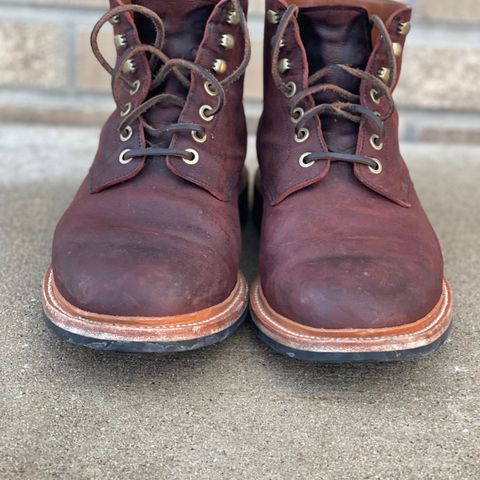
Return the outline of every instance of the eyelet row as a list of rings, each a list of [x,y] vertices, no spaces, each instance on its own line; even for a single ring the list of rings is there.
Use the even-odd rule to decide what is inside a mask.
[[[120,140],[123,142],[130,140],[133,134],[133,128],[128,124],[120,134]],[[132,102],[127,102],[120,110],[120,117],[125,117],[129,115],[132,110],[133,106]],[[136,94],[139,90],[141,86],[140,80],[135,80],[132,84],[132,88],[129,92],[132,96]]]
[[[375,134],[373,134],[370,138],[370,143],[373,148],[378,151],[382,150],[384,145],[379,135]],[[381,99],[377,90],[372,88],[370,91],[370,96],[373,102],[377,105],[381,104]],[[379,117],[381,117],[381,115],[378,111],[373,113]]]
[[[227,50],[233,49],[235,46],[235,39],[233,35],[226,33],[222,33],[219,38],[218,42],[220,46]],[[228,68],[228,63],[223,59],[218,58],[213,61],[211,68],[215,73],[222,75],[226,73]],[[240,18],[239,13],[234,10],[227,11],[226,22],[230,25],[238,25],[240,22]]]
[[[225,33],[220,36],[219,45],[228,50],[234,48],[235,44],[235,38],[230,34]],[[227,62],[222,59],[215,59],[212,65],[212,70],[218,74],[222,74],[226,73],[228,66]],[[214,108],[207,104],[200,106],[199,113],[200,118],[206,122],[212,122],[215,116],[207,114]],[[240,22],[240,17],[237,11],[232,10],[227,13],[226,22],[231,25],[238,25]],[[123,74],[130,74],[136,72],[136,65],[134,59],[129,59],[125,63],[122,69]],[[117,34],[114,38],[114,42],[117,48],[125,48],[128,44],[126,34]],[[186,164],[191,165],[198,163],[199,159],[199,153],[194,149],[186,149],[186,151],[192,154],[193,158],[182,158]],[[120,134],[120,139],[123,143],[127,141],[133,136],[133,130],[131,126],[126,126]],[[208,137],[206,131],[202,136],[196,131],[192,131],[190,136],[198,143],[204,143]],[[208,95],[215,96],[219,94],[213,88],[210,82],[206,81],[204,84],[204,88]],[[120,116],[125,117],[132,111],[132,103],[128,102],[120,111]],[[130,151],[128,149],[121,152],[119,159],[120,164],[128,164],[133,158],[126,158],[126,154]],[[136,94],[139,90],[141,85],[139,79],[132,83],[131,95]],[[120,20],[119,15],[111,18],[111,24],[117,24]]]
[[[227,50],[233,49],[235,46],[235,39],[233,35],[226,33],[222,33],[218,41],[220,46]],[[228,69],[228,64],[224,59],[218,58],[213,61],[211,66],[211,70],[220,75],[222,75],[226,73]],[[214,107],[204,104],[199,109],[199,115],[202,120],[206,122],[210,122],[214,119],[214,115],[210,115],[207,113],[212,111]],[[225,21],[230,25],[238,25],[240,22],[240,16],[237,11],[231,10],[227,12]],[[218,92],[214,89],[212,84],[208,81],[204,81],[204,88],[207,94],[213,97],[218,95]],[[205,142],[207,138],[207,133],[203,136],[198,136],[198,133],[192,131],[192,137],[199,143]]]
[[[384,83],[388,84],[391,76],[391,69],[386,67],[382,67],[378,70],[377,75]],[[399,22],[397,28],[397,34],[402,36],[406,36],[410,32],[411,26],[411,22]],[[403,48],[401,43],[397,42],[392,43],[393,52],[396,57],[400,57],[403,52]]]
[[[182,157],[183,162],[189,165],[194,165],[198,163],[200,158],[199,152],[191,147],[184,150],[191,154],[193,158]],[[234,48],[235,42],[234,36],[227,34],[223,34],[219,40],[220,45],[226,49]],[[126,48],[128,45],[127,35],[123,34],[118,34],[114,36],[114,43],[117,49]],[[135,73],[136,69],[136,62],[132,59],[128,59],[124,64],[122,68],[122,73],[127,74]],[[120,140],[125,143],[133,137],[133,128],[128,124],[120,134]],[[212,121],[214,117],[206,114],[214,108],[208,105],[204,105],[200,108],[199,113],[202,119],[208,122]],[[120,164],[127,165],[132,161],[134,157],[126,157],[132,149],[124,149],[119,155],[118,160]],[[221,74],[227,70],[227,63],[223,60],[217,59],[212,66],[213,70]],[[239,17],[236,11],[230,11],[227,16],[227,23],[234,25],[239,23]],[[120,110],[120,116],[125,117],[129,115],[132,110],[133,106],[132,102],[127,102]],[[128,93],[133,96],[139,92],[141,85],[141,80],[136,80],[132,82],[132,86]],[[192,131],[191,134],[193,139],[198,143],[204,143],[207,139],[207,134],[200,135],[197,131]],[[212,87],[209,82],[204,82],[205,89],[209,95],[214,96],[218,94]],[[120,15],[116,15],[110,19],[110,24],[115,25],[120,22]]]

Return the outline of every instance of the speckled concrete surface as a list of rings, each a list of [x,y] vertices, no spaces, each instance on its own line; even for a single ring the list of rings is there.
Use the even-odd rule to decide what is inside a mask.
[[[78,349],[53,338],[42,322],[40,287],[43,271],[48,264],[52,229],[86,170],[98,139],[96,130],[27,128],[4,125],[0,127],[0,293],[2,333],[0,337],[0,479],[153,479],[380,479],[408,479],[463,480],[480,478],[480,341],[480,148],[405,145],[403,149],[425,206],[439,234],[445,252],[447,273],[455,292],[454,329],[450,340],[436,355],[408,364],[333,367],[302,363],[278,356],[257,342],[248,325],[221,345],[177,356],[125,356]],[[257,238],[251,226],[246,233],[244,267],[250,281],[255,275]]]

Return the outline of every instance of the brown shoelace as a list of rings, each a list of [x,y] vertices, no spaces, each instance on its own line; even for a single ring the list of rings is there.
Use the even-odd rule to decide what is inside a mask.
[[[92,49],[99,62],[112,77],[112,90],[118,109],[122,108],[115,93],[118,82],[122,81],[132,90],[139,88],[134,82],[130,82],[122,73],[122,69],[128,60],[141,53],[150,53],[149,63],[152,74],[152,80],[149,91],[150,93],[161,87],[168,75],[174,74],[179,82],[188,89],[191,83],[189,78],[182,73],[182,69],[191,72],[195,72],[204,78],[217,99],[216,105],[211,107],[208,113],[209,117],[213,116],[221,110],[225,103],[225,88],[239,80],[244,73],[250,59],[251,51],[246,18],[239,0],[232,0],[235,10],[239,16],[239,24],[245,39],[244,55],[240,64],[230,75],[220,81],[206,68],[191,61],[179,58],[169,58],[162,50],[165,40],[165,29],[162,19],[153,11],[145,7],[137,5],[125,5],[113,8],[99,20],[92,31],[91,40]],[[147,99],[140,105],[126,114],[119,125],[119,133],[131,128],[130,124],[141,117],[145,130],[148,134],[147,147],[142,149],[131,149],[122,157],[127,160],[136,157],[151,156],[177,156],[190,161],[194,159],[194,153],[182,149],[168,148],[162,147],[154,140],[159,137],[180,132],[187,132],[202,136],[206,135],[204,126],[194,123],[173,123],[157,128],[148,124],[143,116],[147,111],[156,106],[162,105],[171,105],[182,108],[185,103],[185,98],[178,95],[160,93]],[[143,15],[151,20],[157,34],[153,45],[141,44],[129,48],[117,62],[117,66],[113,68],[106,60],[100,51],[98,45],[98,35],[102,27],[114,17],[126,13],[135,13]]]
[[[383,21],[376,15],[371,16],[370,20],[378,30],[385,45],[389,64],[392,74],[386,84],[377,77],[363,70],[342,64],[335,64],[329,65],[312,74],[308,80],[308,87],[296,93],[296,86],[290,82],[286,83],[282,80],[278,68],[279,56],[283,38],[289,23],[298,13],[299,8],[291,4],[284,12],[279,23],[273,40],[272,67],[272,76],[277,87],[290,99],[288,105],[292,119],[295,123],[295,134],[299,135],[306,130],[305,126],[310,120],[318,115],[327,114],[344,118],[359,124],[363,118],[367,118],[375,127],[380,141],[384,138],[384,121],[392,115],[394,110],[394,104],[390,89],[397,75],[397,67],[391,39]],[[332,83],[318,83],[331,73],[345,72],[372,85],[372,91],[377,93],[377,100],[383,96],[388,100],[388,110],[383,116],[359,104],[360,96],[351,92]],[[328,152],[312,152],[305,155],[302,160],[306,166],[310,166],[316,161],[320,160],[341,161],[364,164],[374,169],[378,167],[377,161],[369,157],[346,153],[340,153]],[[331,103],[319,104],[304,112],[299,106],[303,99],[327,91],[336,93],[342,100]]]

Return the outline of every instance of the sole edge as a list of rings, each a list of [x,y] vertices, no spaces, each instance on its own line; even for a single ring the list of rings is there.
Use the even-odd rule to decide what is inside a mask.
[[[42,296],[44,316],[48,329],[60,338],[77,345],[97,350],[131,352],[175,352],[192,350],[220,342],[232,334],[244,320],[248,311],[248,286],[243,274],[239,271],[237,283],[229,297],[218,305],[190,314],[168,317],[118,317],[81,311],[66,301],[56,289],[51,268],[45,274]]]
[[[406,335],[404,343],[399,342],[399,335],[390,336],[385,334],[385,329],[360,330],[364,333],[356,337],[322,336],[322,334],[335,332],[324,329],[317,329],[318,337],[309,336],[309,344],[301,345],[299,339],[292,340],[299,332],[289,331],[281,324],[281,329],[269,315],[274,314],[293,324],[293,321],[275,313],[263,297],[258,279],[252,288],[250,305],[252,321],[259,339],[276,351],[286,356],[300,360],[330,363],[394,362],[424,357],[439,348],[449,336],[451,329],[451,323],[452,297],[449,285],[445,279],[441,298],[433,310],[425,317],[416,323],[420,323],[438,309],[438,315],[433,317],[432,321],[418,330]],[[425,332],[430,333],[430,337],[426,336]],[[392,327],[392,332],[397,327]]]
[[[171,353],[186,352],[213,345],[226,339],[234,333],[244,321],[248,312],[248,308],[245,309],[241,316],[236,322],[225,329],[214,334],[189,340],[166,342],[134,342],[111,340],[107,340],[80,335],[61,328],[54,323],[44,313],[44,320],[49,330],[59,338],[72,344],[83,347],[99,351],[130,353]]]

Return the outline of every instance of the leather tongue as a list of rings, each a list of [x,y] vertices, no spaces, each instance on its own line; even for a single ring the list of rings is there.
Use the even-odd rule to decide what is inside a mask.
[[[132,3],[143,6],[157,13],[164,23],[166,34],[166,38],[164,50],[167,55],[172,58],[184,58],[189,60],[193,60],[196,53],[196,49],[203,37],[205,25],[209,16],[218,0],[134,0]],[[144,36],[148,36],[151,41],[154,37],[154,33],[148,20],[140,18],[138,20],[142,28],[140,32],[143,41],[148,41]]]
[[[165,42],[162,49],[169,58],[179,58],[194,61],[198,47],[203,38],[206,24],[209,17],[218,0],[136,0],[131,3],[146,7],[157,13],[164,23],[165,33]],[[148,111],[145,115],[146,120],[153,126],[158,127],[176,122],[181,112],[181,108],[177,106],[166,106],[162,105]],[[186,89],[178,80],[174,74],[170,74],[158,91],[150,93],[152,96],[161,93],[167,93],[185,97],[187,93]],[[142,43],[153,44],[155,37],[155,32],[150,20],[140,15],[136,15],[136,21]],[[156,143],[168,145],[170,139],[166,137],[163,141],[159,138],[151,140]],[[183,72],[188,76],[189,72]]]
[[[343,64],[362,69],[366,67],[371,51],[371,28],[368,13],[365,9],[352,6],[338,6],[301,7],[298,17],[302,39],[307,55],[310,75],[324,67],[335,64]],[[358,132],[358,124],[340,117],[324,114],[322,118],[322,131],[330,151],[353,153],[356,148]],[[322,83],[329,83],[345,89],[355,94],[359,93],[360,81],[347,73],[339,71],[322,79]],[[342,98],[335,92],[327,91],[317,95],[315,99],[317,104],[324,103],[332,103],[338,101],[349,101]]]

